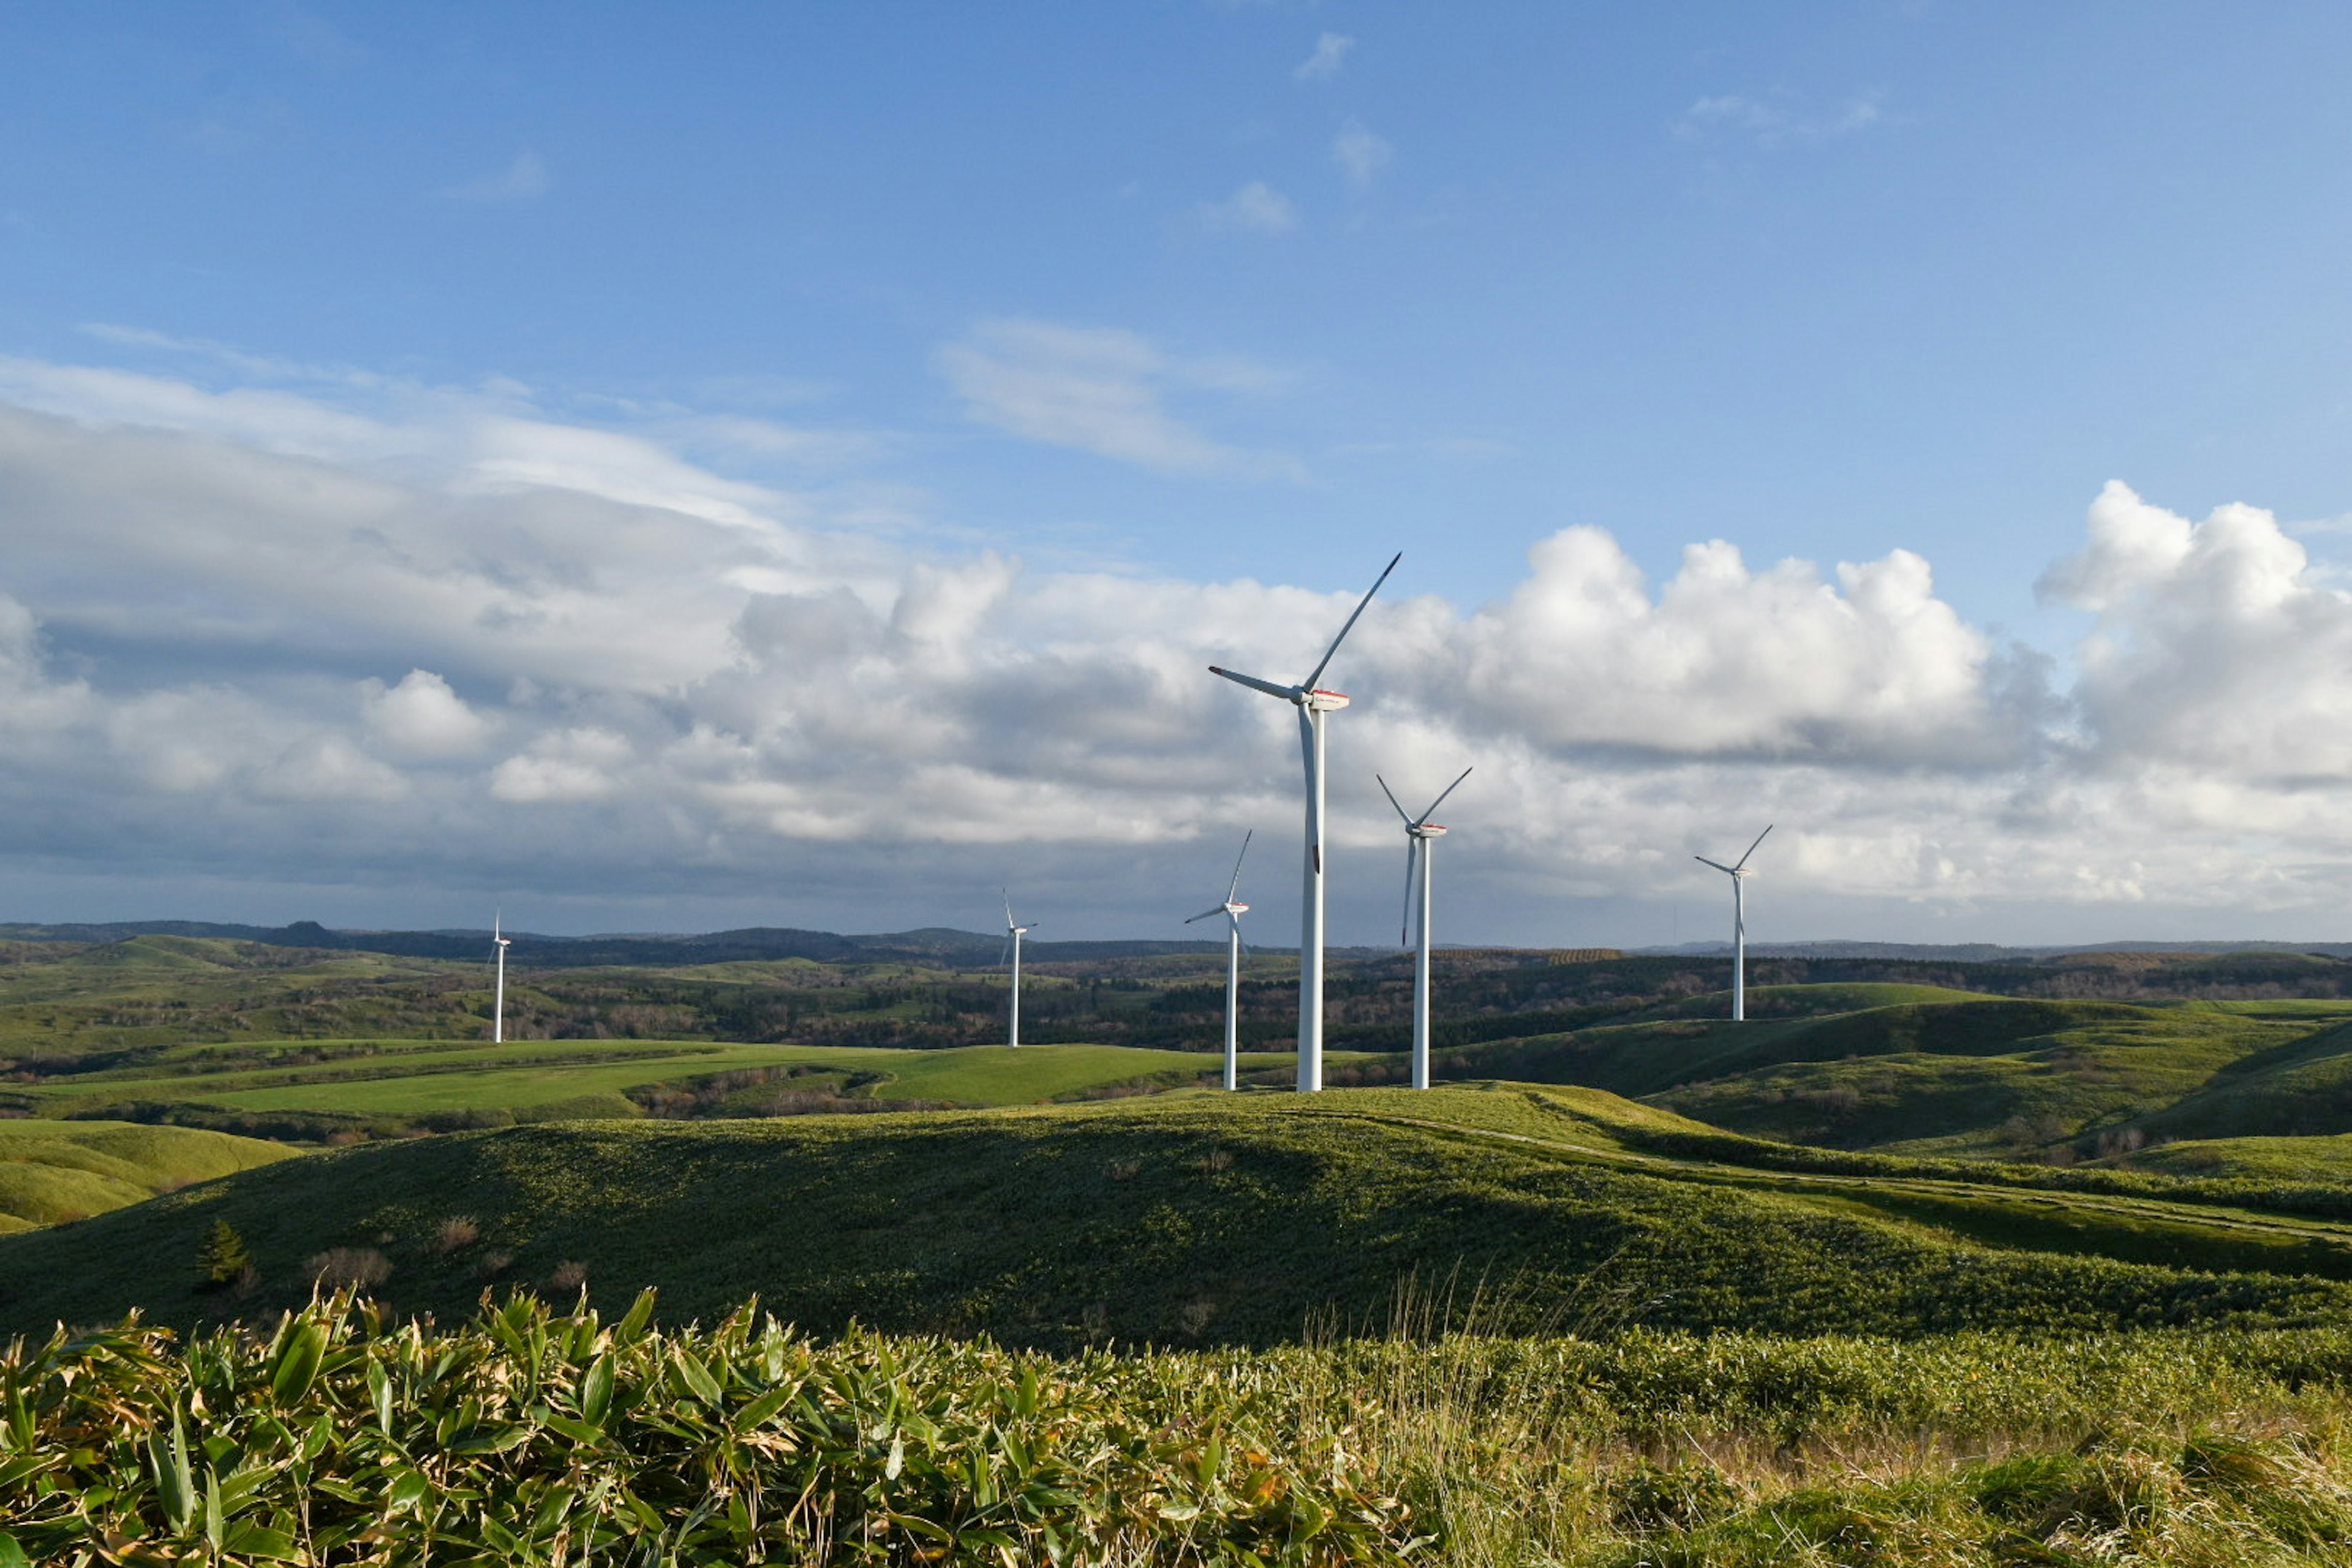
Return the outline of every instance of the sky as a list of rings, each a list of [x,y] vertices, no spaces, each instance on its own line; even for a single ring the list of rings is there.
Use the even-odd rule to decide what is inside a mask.
[[[1221,892],[1244,831],[1253,931],[1295,941],[1301,827],[1292,715],[1203,667],[1299,679],[1391,553],[1403,559],[1331,667],[1331,939],[1396,940],[1405,841],[1374,773],[1416,809],[1465,766],[1437,867],[1439,941],[1632,947],[1725,935],[1721,859],[1771,823],[1748,901],[1758,941],[2345,940],[2352,919],[2352,11],[2335,4],[1391,4],[367,5],[195,2],[170,6],[15,6],[0,23],[0,921],[160,918],[474,927],[492,905],[534,931],[993,926],[1004,887],[1042,937],[1171,936]]]

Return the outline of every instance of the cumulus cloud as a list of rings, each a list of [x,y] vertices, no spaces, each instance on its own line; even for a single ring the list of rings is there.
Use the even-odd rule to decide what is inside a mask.
[[[397,754],[422,759],[460,758],[478,752],[495,730],[495,724],[471,708],[456,694],[443,677],[422,669],[412,669],[397,685],[387,688],[379,679],[364,681],[362,709],[364,726],[375,742]]]
[[[2091,506],[2085,548],[2053,566],[2039,584],[2043,595],[2093,613],[2096,627],[2077,650],[2081,674],[2074,691],[2094,755],[2107,768],[2137,768],[2151,763],[2190,768],[2219,780],[2335,786],[2352,768],[2352,594],[2321,581],[2302,544],[2287,535],[2271,511],[2242,504],[2221,505],[2198,523],[2150,503],[2114,480]],[[2232,792],[2215,800],[2225,810],[2240,805]]]
[[[1009,557],[896,545],[844,524],[823,496],[749,484],[686,458],[649,428],[593,430],[521,403],[419,403],[411,413],[278,391],[271,405],[184,384],[19,365],[10,384],[51,405],[0,417],[0,845],[98,868],[196,864],[250,879],[504,879],[624,900],[699,887],[810,899],[798,923],[854,924],[887,896],[907,923],[962,918],[936,903],[958,878],[992,889],[1015,863],[1120,930],[1148,929],[1164,887],[1254,824],[1278,837],[1297,814],[1294,718],[1285,706],[1208,677],[1210,662],[1295,680],[1309,668],[1362,588],[1036,571]],[[1485,891],[1467,940],[1547,940],[1535,910],[1581,899],[1715,898],[1689,855],[1734,852],[1769,820],[1768,885],[1821,907],[2247,910],[2326,907],[2352,867],[2339,783],[2352,765],[2340,672],[2352,658],[2352,605],[2265,511],[2232,505],[2194,523],[2112,485],[2093,504],[2084,547],[2050,569],[2043,590],[2086,617],[2063,689],[2049,659],[1969,622],[1910,550],[1854,563],[1750,562],[1728,541],[1696,542],[1654,583],[1607,531],[1570,525],[1539,538],[1512,591],[1472,607],[1411,593],[1412,561],[1367,615],[1328,679],[1357,699],[1334,730],[1333,834],[1373,933],[1387,924],[1395,833],[1370,772],[1424,796],[1474,762],[1449,863]],[[1164,399],[1251,384],[1250,366],[1182,362],[1133,333],[1016,321],[977,327],[941,363],[983,423],[1172,473],[1231,474],[1256,460],[1178,420]]]
[[[1216,385],[1231,376],[1223,364],[1195,365],[1173,360],[1139,334],[1119,329],[1076,327],[1028,320],[983,321],[940,354],[940,368],[975,421],[1030,440],[1079,449],[1168,473],[1217,473],[1257,477],[1295,472],[1295,464],[1269,454],[1249,452],[1217,441],[1172,415],[1165,404],[1170,392]]]
[[[1294,77],[1302,81],[1328,80],[1339,73],[1347,57],[1355,46],[1356,39],[1350,36],[1326,31],[1320,34],[1310,56],[1294,69]]]
[[[1296,211],[1289,200],[1263,182],[1253,181],[1243,185],[1223,202],[1202,204],[1196,211],[1203,226],[1214,230],[1236,230],[1279,234],[1297,226]]]

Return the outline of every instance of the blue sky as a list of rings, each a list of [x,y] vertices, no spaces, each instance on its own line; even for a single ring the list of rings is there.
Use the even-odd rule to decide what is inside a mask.
[[[28,704],[10,756],[17,917],[210,913],[436,922],[459,873],[545,898],[549,930],[755,918],[838,928],[958,921],[957,900],[1027,867],[1092,930],[1149,928],[1157,906],[1121,889],[1215,859],[1229,827],[1287,828],[1281,738],[1205,697],[1147,738],[965,690],[926,709],[919,683],[983,668],[1018,693],[1024,658],[1145,683],[1206,653],[1247,658],[1246,583],[1297,606],[1285,649],[1402,547],[1391,658],[1563,658],[1559,637],[1496,617],[1543,577],[1528,552],[1569,529],[1602,530],[1655,596],[1639,669],[1579,653],[1555,673],[1692,706],[1687,740],[1538,683],[1509,713],[1398,664],[1391,731],[1358,727],[1441,782],[1454,755],[1515,757],[1490,890],[1459,916],[1465,940],[1659,940],[1684,889],[1664,866],[1717,814],[1796,809],[1781,933],[2004,937],[2337,933],[2352,853],[2326,828],[2337,762],[2298,739],[2333,721],[2352,331],[2352,11],[2319,5],[1481,6],[1170,3],[1142,5],[34,7],[0,28],[0,401],[36,421],[0,487],[0,592],[19,608]],[[557,503],[644,508],[771,535],[730,591],[782,595],[801,648],[837,592],[886,616],[919,584],[973,573],[959,654],[907,655],[911,706],[874,752],[770,692],[711,708],[717,672],[743,664],[744,603],[684,584],[606,610],[709,658],[566,684],[562,651],[455,637],[450,618],[312,614],[306,573],[364,574],[350,558],[302,559],[298,500],[272,544],[173,511],[171,462],[279,466],[274,499],[359,483],[403,486],[419,537],[468,539],[485,583],[654,582],[671,568],[633,553],[663,521],[591,544]],[[1758,581],[1791,557],[1851,601],[1836,563],[1923,557],[1933,585],[1806,640],[1802,587],[1672,610],[1689,546],[1731,545]],[[812,755],[865,798],[924,767],[969,768],[971,799],[1041,791],[1059,826],[1032,833],[1013,804],[963,815],[918,790],[889,828],[800,797]],[[1177,810],[1119,779],[1246,721],[1232,811]],[[2281,673],[2260,628],[2193,618],[2245,556],[2281,577],[2307,664]],[[162,712],[251,754],[87,789]],[[595,822],[626,855],[560,877],[481,798]],[[450,693],[449,733],[404,750],[368,705],[419,670]],[[1684,680],[1767,669],[1758,727],[1717,724]],[[2150,540],[2241,502],[2273,530],[2226,524],[2149,578]],[[2253,694],[2276,704],[2277,758],[2208,746]],[[954,738],[992,723],[1079,762],[984,761]],[[746,746],[687,826],[680,795],[716,735]],[[2211,724],[2169,719],[2185,648],[2214,680]],[[1386,865],[1342,904],[1340,936],[1370,939],[1389,900]],[[2111,877],[2099,833],[2118,816],[2167,853]],[[2086,509],[2116,479],[2146,503],[2101,546]],[[135,505],[107,487],[153,467],[156,490]],[[281,844],[257,824],[298,798]],[[311,537],[357,537],[331,507]],[[1579,789],[1591,812],[1542,826]]]

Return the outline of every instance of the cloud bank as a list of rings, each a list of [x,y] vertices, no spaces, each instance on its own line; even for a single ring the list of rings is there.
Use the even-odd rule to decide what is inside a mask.
[[[1293,679],[1309,668],[1363,584],[1213,582],[1030,570],[1014,559],[901,545],[840,489],[750,483],[692,459],[679,426],[604,429],[549,416],[516,389],[298,394],[11,360],[0,367],[0,844],[17,866],[131,889],[163,873],[257,885],[533,890],[614,912],[698,896],[774,901],[773,924],[953,921],[952,899],[1013,875],[1055,887],[1104,930],[1152,931],[1249,826],[1281,842],[1297,814],[1290,715],[1205,673],[1212,661]],[[2267,511],[2235,504],[2191,522],[2113,483],[2092,502],[2082,547],[2050,565],[2041,591],[2083,617],[2077,647],[2036,651],[1972,625],[1937,594],[1929,561],[1905,548],[1864,563],[1748,562],[1730,542],[1697,541],[1654,583],[1601,528],[1541,531],[1512,593],[1469,608],[1411,592],[1411,558],[1331,670],[1357,702],[1335,727],[1335,841],[1362,870],[1341,906],[1385,930],[1396,845],[1371,770],[1415,794],[1476,763],[1448,854],[1463,940],[1553,940],[1564,905],[1678,900],[1712,909],[1690,860],[1778,822],[1768,874],[1782,896],[1819,913],[1912,909],[1918,935],[1938,921],[2067,910],[2111,935],[2137,911],[2174,910],[2210,932],[2328,910],[2352,878],[2342,783],[2352,769],[2352,605]],[[1178,419],[1167,399],[1211,378],[1130,334],[1017,321],[984,323],[942,353],[940,371],[983,426],[1175,474],[1262,472],[1265,460]],[[1256,900],[1279,930],[1280,856]]]

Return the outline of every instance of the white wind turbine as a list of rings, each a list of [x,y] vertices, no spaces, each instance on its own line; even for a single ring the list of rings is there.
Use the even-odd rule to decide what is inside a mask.
[[[1727,866],[1703,857],[1694,856],[1703,863],[1726,873],[1731,878],[1735,899],[1735,949],[1731,1018],[1744,1021],[1744,958],[1745,954],[1744,888],[1747,862],[1772,826],[1769,825],[1734,865]]]
[[[1241,953],[1238,916],[1251,907],[1236,900],[1238,879],[1242,864],[1255,829],[1246,832],[1243,847],[1237,858],[1225,901],[1184,921],[1187,925],[1223,913],[1229,923],[1229,953],[1223,1077],[1223,1089],[1229,1091],[1238,1089],[1238,984]]]
[[[507,948],[511,945],[510,940],[502,937],[502,911],[494,911],[494,931],[493,939],[496,962],[496,978],[494,1000],[494,1043],[503,1043],[503,1016],[504,968]]]
[[[1316,685],[1358,618],[1402,557],[1399,552],[1375,581],[1312,672],[1296,686],[1285,686],[1212,665],[1213,673],[1294,704],[1297,708],[1305,780],[1305,819],[1297,1089],[1304,1093],[1322,1089],[1322,1008],[1324,900],[1323,823],[1325,813],[1325,715],[1349,705],[1347,695],[1320,689]]]
[[[1015,922],[1010,903],[1008,890],[1005,895],[1005,912],[1007,937],[1005,957],[1010,959],[1011,973],[1008,1044],[1016,1049],[1020,1044],[1019,1023],[1021,942],[1025,934],[1034,927],[1034,921],[1025,926]],[[1006,961],[1002,957],[1000,965]]]
[[[1430,1088],[1431,1050],[1430,1027],[1432,878],[1434,841],[1446,833],[1446,828],[1429,820],[1440,805],[1474,770],[1466,768],[1418,818],[1408,815],[1380,775],[1375,776],[1402,821],[1408,838],[1405,920],[1401,928],[1401,946],[1412,921],[1417,903],[1419,937],[1416,955],[1410,1082],[1414,1089]]]

